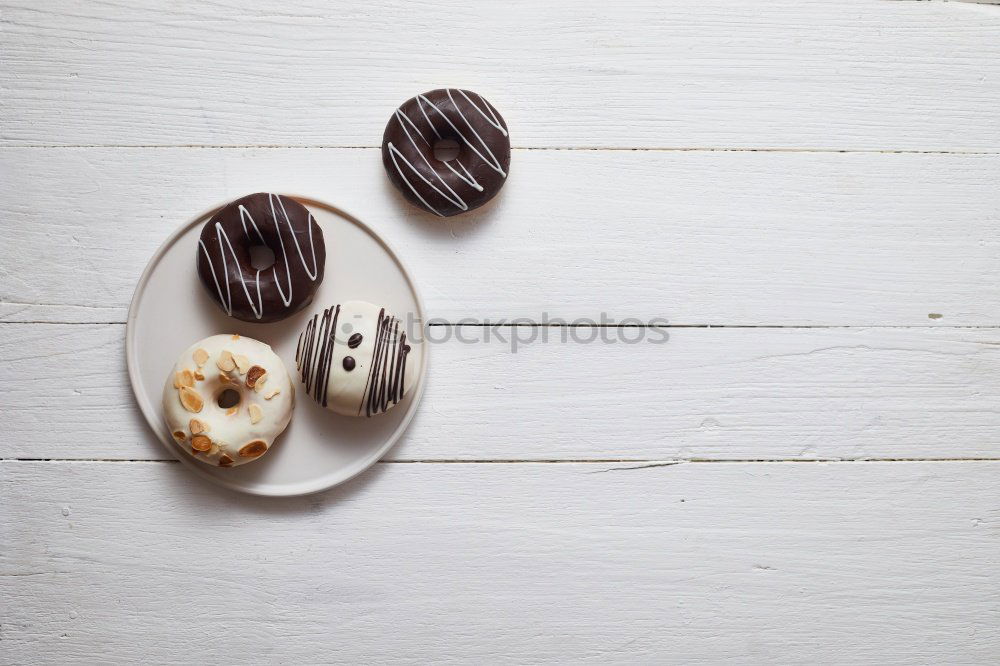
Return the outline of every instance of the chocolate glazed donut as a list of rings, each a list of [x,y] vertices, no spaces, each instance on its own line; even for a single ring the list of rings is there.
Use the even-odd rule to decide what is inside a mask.
[[[243,321],[264,323],[282,320],[309,304],[323,279],[325,262],[325,245],[321,229],[305,207],[291,198],[269,193],[255,193],[234,201],[215,213],[202,230],[198,250],[198,273],[207,291],[227,314]],[[250,247],[265,245],[274,253],[275,261],[271,267],[258,270],[251,265]]]
[[[452,216],[480,207],[496,195],[505,182],[510,162],[510,143],[507,127],[502,117],[490,103],[476,93],[459,89],[445,88],[423,93],[407,101],[395,111],[385,129],[382,147],[383,164],[391,181],[411,203],[429,212],[442,216]],[[438,160],[434,154],[434,145],[446,139],[458,143],[458,155],[449,161]]]

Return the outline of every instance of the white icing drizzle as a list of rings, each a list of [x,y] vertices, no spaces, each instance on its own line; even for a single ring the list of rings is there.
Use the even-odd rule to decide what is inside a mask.
[[[401,153],[400,156],[417,174],[423,180],[433,189],[455,206],[464,211],[468,209],[467,205],[457,192],[444,180],[417,145],[402,119],[403,118],[410,122],[406,116],[397,110],[398,122],[418,155],[431,172],[452,195],[449,196],[436,187],[412,166]],[[465,182],[479,191],[483,188],[475,181],[467,179],[449,166],[451,170]],[[390,151],[396,150],[395,146],[390,143]],[[425,144],[430,145],[425,139]],[[443,163],[448,166],[447,162]]]
[[[405,120],[418,134],[425,145],[429,146],[431,145],[419,128],[408,116],[403,114],[398,108],[394,113],[397,120],[406,132],[406,128],[402,121]],[[436,135],[438,133],[434,130]],[[440,136],[438,136],[439,140]]]
[[[465,177],[457,172],[450,164],[450,162],[445,162],[445,165],[461,179],[478,191],[482,192],[484,188],[472,175],[461,162],[457,158],[454,160],[465,173]]]
[[[489,159],[487,159],[450,119],[432,102],[423,95],[417,96],[428,103],[445,121],[459,136],[466,145],[472,150],[489,166],[502,176],[507,177],[499,162],[480,135],[476,131],[469,122],[460,108],[454,103],[454,99],[451,94],[451,89],[446,89],[448,96],[459,115],[469,129],[478,140],[489,155]]]
[[[311,281],[315,281],[318,274],[318,268],[315,253],[315,248],[312,236],[313,220],[311,213],[307,213],[308,236],[312,258],[313,269],[310,271],[297,238],[292,229],[289,217],[280,196],[269,194],[269,199],[272,215],[276,225],[282,255],[285,263],[288,292],[287,300],[278,279],[276,268],[272,266],[276,286],[286,308],[290,305],[292,297],[292,284],[288,256],[281,231],[281,223],[275,211],[274,203],[276,198],[280,207],[290,234],[294,243],[304,270]]]
[[[426,207],[439,216],[444,215],[429,203],[417,190],[402,168],[400,162],[428,186],[453,205],[463,211],[468,211],[468,203],[442,177],[425,156],[425,151],[419,148],[409,128],[413,129],[422,142],[430,148],[432,144],[409,116],[397,108],[394,116],[417,154],[437,180],[446,189],[447,194],[419,171],[391,141],[387,145],[390,157],[400,177],[414,194]],[[488,166],[505,178],[506,174],[499,161],[456,103],[450,88],[446,92],[455,109],[468,129],[489,156],[485,156],[455,124],[432,102],[423,94],[416,96],[418,108],[439,141],[442,137],[424,107],[425,103],[444,120],[466,145]],[[489,116],[462,90],[457,90],[491,127],[495,127],[505,137],[509,135],[487,101],[477,94],[472,92],[484,104]],[[440,162],[462,181],[477,191],[482,192],[484,188],[461,161],[457,159]],[[451,165],[452,160],[460,168],[461,172]]]
[[[270,208],[280,245],[280,258],[285,265],[288,293],[287,297],[282,289],[276,268],[279,258],[277,253],[272,271],[275,286],[286,309],[292,303],[292,282],[289,261],[282,234],[282,220],[278,217],[275,205],[276,200],[280,209],[304,270],[310,281],[316,281],[318,274],[318,266],[313,238],[313,226],[314,220],[311,213],[307,213],[308,235],[312,265],[310,269],[296,235],[292,229],[290,219],[280,195],[268,193]],[[224,295],[211,257],[203,241],[199,238],[199,245],[209,265],[220,299],[224,306],[228,315],[232,317],[232,297],[229,279],[225,280],[225,295]],[[258,321],[263,317],[263,302],[260,281],[261,270],[256,270],[255,283],[258,301],[255,305],[241,268],[238,272],[241,285],[249,305]],[[219,242],[223,276],[228,276],[225,246],[234,262],[238,263],[232,244],[220,222],[215,222],[214,226]],[[248,241],[252,242],[247,225],[248,220],[253,228],[261,244],[266,244],[260,229],[245,206],[240,204],[238,208],[241,224]]]
[[[479,95],[474,93],[485,106],[490,113],[490,117],[487,117],[486,115],[469,97],[464,90],[459,89],[459,93],[482,115],[485,120],[495,128],[502,133],[503,136],[507,136],[508,132],[502,125],[487,101]],[[449,88],[449,97],[451,96]]]
[[[403,173],[397,160],[397,156],[420,178],[430,185],[430,182],[419,173],[416,169],[399,151],[390,141],[387,146],[393,163],[401,177],[416,197],[429,209],[436,214],[443,217],[444,215],[425,200]]]
[[[425,119],[431,127],[438,139],[441,139],[441,135],[437,130],[435,126],[427,114],[423,107],[423,103],[422,96],[418,96],[417,101],[418,107]]]
[[[203,241],[199,238],[199,244],[209,265],[219,295],[220,301],[226,304],[227,315],[232,316],[232,299],[229,280],[225,280],[226,296],[222,296],[222,290],[209,253]],[[230,241],[220,223],[216,222],[215,229],[220,241],[220,253],[224,276],[228,275],[225,249],[221,241],[224,240],[235,263],[238,263]],[[262,318],[263,313],[261,292],[259,282],[259,270],[257,277],[257,285],[258,304],[255,306],[243,276],[242,270],[239,271],[241,284],[249,304],[254,313],[256,319]]]
[[[451,193],[458,199],[460,203],[452,202],[463,210],[468,210],[463,199],[441,178],[435,169],[429,162],[414,141],[412,136],[403,121],[409,124],[427,146],[431,148],[431,143],[427,140],[414,122],[407,116],[397,109],[395,113],[396,119],[425,164]],[[451,171],[462,180],[475,189],[480,192],[484,189],[461,162],[458,158],[452,160],[463,170],[464,175],[451,166],[450,161],[441,162]],[[435,134],[440,138],[435,128]],[[401,156],[405,161],[405,156]]]

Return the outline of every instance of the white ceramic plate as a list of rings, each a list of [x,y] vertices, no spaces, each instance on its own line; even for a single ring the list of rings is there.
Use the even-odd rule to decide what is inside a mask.
[[[307,320],[325,307],[348,300],[365,300],[384,307],[402,320],[424,321],[423,307],[412,280],[394,252],[369,226],[339,208],[308,198],[294,197],[310,210],[323,231],[327,254],[325,277],[311,305],[283,321],[270,324],[245,323],[225,315],[204,290],[196,269],[196,247],[203,224],[222,206],[215,207],[182,226],[156,251],[141,277],[131,303],[126,330],[126,356],[131,385],[144,416],[164,446],[197,475],[228,488],[259,495],[288,496],[318,492],[354,477],[380,459],[399,439],[414,414],[422,392],[427,362],[426,344],[411,342],[417,380],[409,394],[389,412],[372,418],[343,417],[322,408],[307,395],[297,377],[295,359],[297,339]],[[275,446],[259,461],[233,468],[217,468],[190,458],[173,440],[164,421],[160,404],[163,385],[177,357],[193,342],[218,333],[236,333],[268,343],[285,363],[297,392],[292,421]]]

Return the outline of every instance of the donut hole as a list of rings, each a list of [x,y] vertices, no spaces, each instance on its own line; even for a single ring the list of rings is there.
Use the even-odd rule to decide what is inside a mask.
[[[240,393],[233,389],[226,389],[220,392],[216,398],[217,403],[220,408],[227,409],[234,407],[240,403]]]
[[[443,162],[447,162],[457,158],[460,151],[460,146],[458,142],[452,139],[440,139],[433,144],[433,152],[436,159]]]
[[[267,245],[254,245],[249,248],[250,260],[251,266],[256,270],[265,270],[271,267],[275,262],[275,254]]]

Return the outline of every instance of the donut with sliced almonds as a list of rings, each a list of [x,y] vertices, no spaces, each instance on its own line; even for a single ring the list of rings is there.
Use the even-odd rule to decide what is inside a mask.
[[[237,335],[216,335],[196,342],[180,355],[165,383],[162,401],[165,422],[182,455],[187,455],[205,463],[221,467],[234,467],[260,459],[269,451],[290,422],[294,401],[294,390],[287,370],[280,359],[266,343]]]

